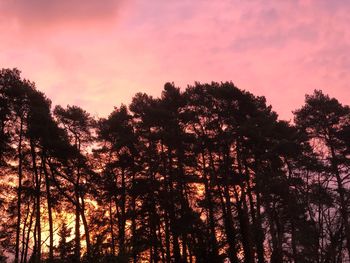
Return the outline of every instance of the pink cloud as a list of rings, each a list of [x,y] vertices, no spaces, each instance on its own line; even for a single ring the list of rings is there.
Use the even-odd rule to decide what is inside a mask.
[[[10,16],[14,16],[23,23],[42,23],[44,27],[45,24],[56,21],[62,21],[69,20],[71,21],[88,20],[105,17],[114,16],[120,4],[121,0],[105,0],[103,1],[87,0],[82,1],[78,0],[55,0],[51,1],[41,0],[14,0],[10,1],[1,1],[1,10]]]
[[[211,1],[207,0],[193,1],[183,0],[155,1],[137,0],[120,2],[110,0],[104,1],[77,1],[52,1],[36,0],[32,1],[16,0],[9,6],[0,0],[0,10],[6,10],[6,17],[0,20],[0,34],[7,37],[0,42],[0,61],[3,67],[20,67],[24,75],[37,82],[39,88],[53,98],[54,103],[67,104],[78,104],[99,115],[107,115],[116,104],[128,103],[136,92],[141,91],[158,96],[165,81],[172,81],[183,87],[196,81],[222,81],[231,80],[239,87],[260,95],[265,95],[276,111],[284,118],[291,119],[291,111],[303,104],[304,93],[310,93],[314,89],[322,89],[346,103],[350,104],[349,87],[350,35],[348,30],[350,5],[344,1],[336,0],[332,6],[327,0],[289,1],[243,1],[233,0]]]

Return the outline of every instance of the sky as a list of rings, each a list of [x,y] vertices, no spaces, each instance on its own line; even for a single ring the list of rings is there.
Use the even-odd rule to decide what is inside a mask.
[[[128,104],[136,92],[145,92],[156,97],[160,95],[165,82],[172,82],[183,89],[195,82],[231,81],[238,87],[258,95],[264,95],[282,119],[292,120],[292,111],[303,105],[305,93],[312,93],[314,89],[321,89],[326,93],[337,98],[344,104],[350,104],[350,1],[344,0],[155,0],[0,0],[0,67],[7,68],[16,67],[22,71],[22,76],[35,82],[38,89],[42,91],[56,104],[81,106],[93,115],[104,117],[122,103]]]

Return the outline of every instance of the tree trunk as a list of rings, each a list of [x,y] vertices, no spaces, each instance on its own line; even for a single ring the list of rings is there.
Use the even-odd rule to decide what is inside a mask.
[[[91,254],[91,250],[90,235],[89,228],[85,214],[85,204],[83,196],[81,198],[81,205],[82,203],[81,210],[81,215],[83,223],[85,234],[86,247],[87,253],[87,260],[89,263],[92,262]]]
[[[210,241],[212,258],[218,258],[218,247],[217,243],[215,226],[214,213],[214,209],[212,199],[212,195],[211,190],[209,184],[209,179],[207,176],[205,165],[205,159],[203,151],[202,154],[202,163],[203,168],[202,173],[204,180],[205,191],[205,195],[208,206],[209,230],[210,228]]]
[[[30,239],[30,233],[32,228],[33,222],[33,218],[35,210],[36,205],[35,204],[35,200],[33,200],[33,204],[32,211],[31,211],[29,223],[27,233],[25,245],[25,249],[23,262],[27,263],[28,251]],[[35,234],[35,229],[34,232]]]
[[[53,261],[54,255],[54,244],[53,225],[52,210],[51,199],[51,195],[50,182],[47,169],[46,166],[46,162],[44,157],[42,157],[42,164],[44,172],[46,185],[47,202],[48,210],[49,230],[49,239],[50,237],[49,246],[49,260],[52,261]]]
[[[38,173],[36,161],[36,156],[34,143],[31,139],[30,144],[31,147],[32,165],[35,177],[36,191],[36,220],[37,240],[36,248],[35,261],[36,263],[40,263],[41,261],[41,224],[40,219],[41,215],[40,206],[40,196],[41,194],[39,173]]]
[[[22,180],[22,160],[23,158],[22,153],[22,149],[23,129],[23,119],[21,116],[20,127],[19,139],[18,148],[18,179],[17,200],[17,215],[16,236],[15,256],[14,263],[18,263],[19,257],[20,242],[21,220],[21,210]]]
[[[78,191],[76,188],[75,193],[75,198],[76,202],[75,209],[75,234],[74,253],[74,262],[80,262],[80,258],[81,256],[80,251],[81,249],[80,242],[80,203]],[[76,187],[77,189],[77,186]]]
[[[236,240],[236,235],[234,227],[234,223],[232,213],[232,207],[230,201],[230,197],[229,192],[223,193],[226,190],[222,190],[219,185],[218,187],[218,191],[222,206],[222,211],[224,220],[225,230],[229,247],[228,250],[229,257],[231,261],[231,262],[235,263],[239,262],[238,260],[236,247],[235,246],[237,241]],[[216,184],[218,180],[216,176],[216,171],[214,162],[213,155],[210,149],[209,150],[209,160],[211,168],[210,171],[210,181],[212,181]],[[224,195],[225,195],[226,201],[225,203],[224,199]]]
[[[166,254],[166,262],[169,263],[171,262],[171,258],[170,243],[170,237],[169,222],[168,215],[167,211],[164,211],[164,215],[165,231],[165,236]]]
[[[136,198],[134,194],[133,194],[131,198],[132,213],[131,218],[132,224],[131,228],[132,234],[132,253],[133,263],[136,263],[137,261],[137,250],[135,249],[136,243],[136,212],[137,214],[136,207]],[[133,167],[132,183],[132,187],[134,190],[135,186],[135,167]],[[133,165],[135,161],[133,159]]]
[[[275,222],[276,218],[276,213],[274,213],[274,209],[270,207],[270,205],[267,200],[265,208],[266,206],[266,208],[269,220],[271,240],[272,242],[272,246],[271,263],[278,263],[283,262],[282,248],[280,242],[277,226]]]
[[[249,199],[251,216],[253,224],[254,236],[255,240],[256,248],[258,263],[265,263],[264,250],[264,235],[262,227],[262,221],[260,211],[261,207],[260,200],[260,194],[257,190],[255,194],[256,198],[256,208],[255,210],[255,206],[252,193],[253,191],[250,185],[250,180],[248,180],[247,183],[247,194]],[[245,164],[245,170],[247,178],[250,178],[247,166]]]
[[[170,230],[173,236],[172,241],[174,259],[176,263],[181,261],[181,256],[179,242],[179,236],[178,231],[176,228],[177,221],[176,223],[175,203],[173,199],[174,195],[175,196],[173,187],[172,176],[172,169],[171,163],[167,163],[165,156],[165,152],[164,150],[163,143],[161,143],[161,152],[163,163],[164,183],[164,187],[170,197],[168,201],[167,199],[165,203],[166,204],[166,208],[169,212]],[[168,160],[170,161],[172,157],[171,155],[171,151],[172,150],[168,149]]]
[[[21,254],[21,258],[20,262],[22,263],[23,261],[25,250],[26,235],[26,231],[28,218],[31,213],[30,208],[30,202],[28,202],[27,205],[27,210],[22,231],[22,238],[21,245],[22,243]],[[28,231],[30,231],[29,228]]]
[[[348,252],[349,258],[350,256],[350,228],[348,214],[347,204],[345,196],[345,189],[344,189],[342,181],[338,167],[338,163],[334,148],[331,144],[332,143],[329,143],[332,157],[331,161],[332,169],[336,177],[337,185],[337,190],[339,195],[340,203],[340,212],[342,217],[345,230],[346,241],[346,247]]]
[[[115,254],[115,244],[114,227],[113,216],[112,205],[113,203],[111,199],[109,202],[109,216],[110,226],[111,242],[111,253],[113,256],[114,258]]]
[[[119,204],[121,210],[119,222],[119,254],[124,255],[125,253],[125,225],[126,221],[125,216],[126,211],[125,210],[126,206],[125,201],[126,203],[126,194],[125,175],[125,171],[126,170],[122,169],[121,176],[121,196]]]
[[[241,188],[241,196],[240,198],[237,191],[235,188],[236,199],[238,200],[237,207],[238,216],[240,227],[242,242],[243,249],[244,253],[244,262],[247,263],[253,263],[254,261],[254,252],[252,246],[251,237],[251,233],[249,227],[249,220],[247,212],[246,201],[246,197],[244,191],[245,190]]]

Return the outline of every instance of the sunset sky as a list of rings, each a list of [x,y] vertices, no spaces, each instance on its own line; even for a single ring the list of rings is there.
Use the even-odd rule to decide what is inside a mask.
[[[183,88],[195,81],[205,82],[216,81],[233,81],[239,88],[248,90],[257,95],[264,95],[283,119],[292,119],[291,111],[303,104],[304,95],[315,89],[321,89],[345,103],[350,105],[350,1],[346,0],[217,0],[79,0],[0,0],[0,66],[8,68],[17,67],[22,71],[23,76],[36,82],[38,89],[45,92],[54,104],[73,104],[81,106],[94,115],[105,116],[122,103],[128,104],[135,92],[145,92],[158,97],[165,82],[170,81]]]

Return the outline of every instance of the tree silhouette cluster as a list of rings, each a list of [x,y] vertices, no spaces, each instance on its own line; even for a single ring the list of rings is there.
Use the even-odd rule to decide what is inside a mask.
[[[349,262],[350,246],[349,198],[350,156],[350,109],[319,91],[306,96],[305,105],[294,112],[294,123],[282,121],[263,98],[239,89],[230,82],[205,84],[197,83],[183,91],[170,83],[166,83],[159,99],[140,93],[136,94],[128,107],[123,105],[117,108],[106,118],[95,118],[78,106],[56,107],[52,110],[50,100],[35,88],[35,84],[22,78],[18,69],[1,69],[0,75],[0,210],[2,219],[0,226],[0,262],[58,262],[143,262],[210,263],[223,262],[226,257],[233,263],[258,263],[303,262],[332,263]]]

